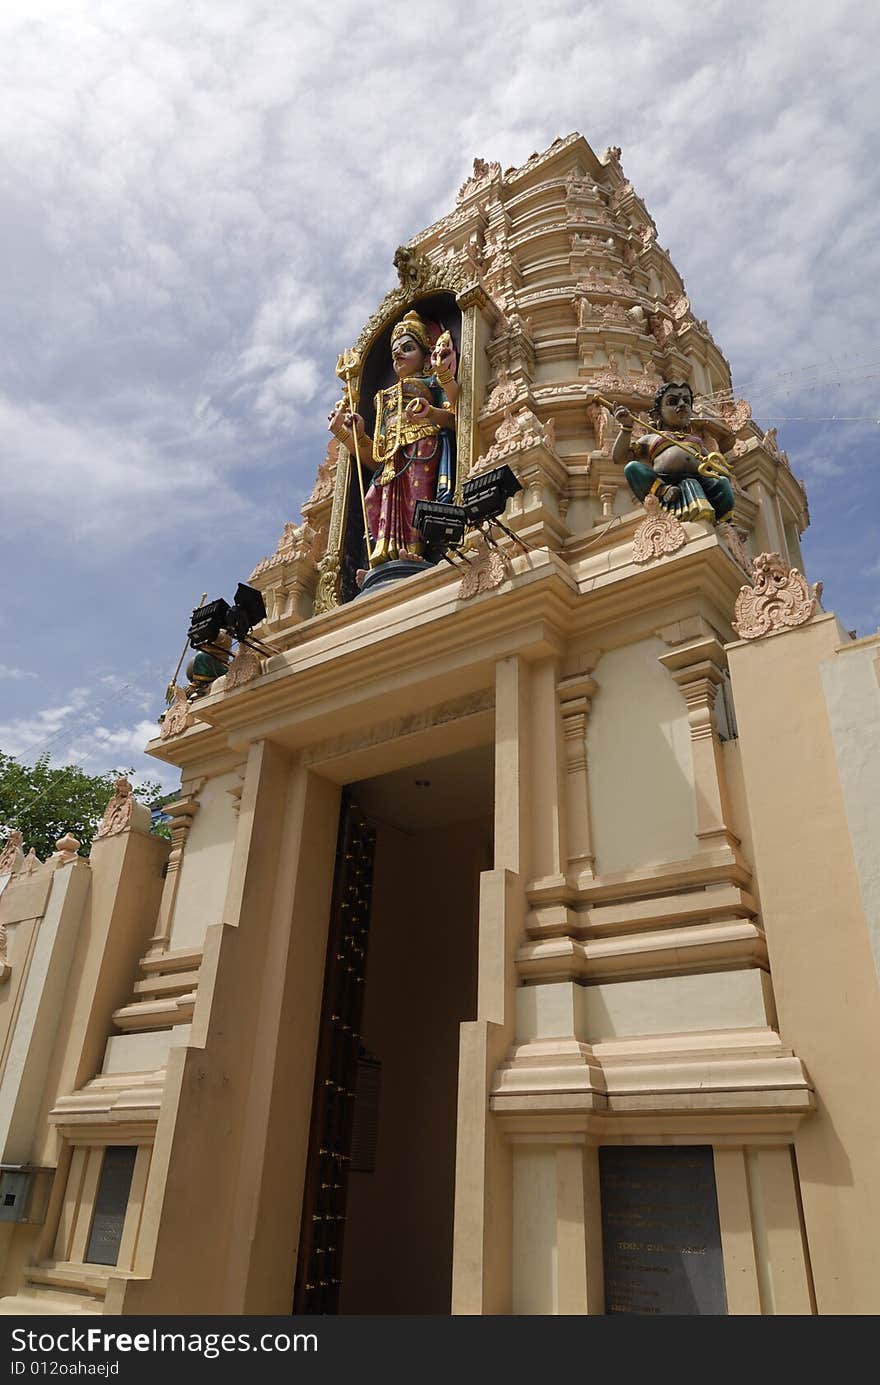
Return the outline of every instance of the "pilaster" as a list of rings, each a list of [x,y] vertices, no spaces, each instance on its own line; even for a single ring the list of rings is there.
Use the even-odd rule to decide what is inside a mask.
[[[173,803],[165,806],[164,813],[171,818],[171,832],[172,844],[165,871],[165,878],[155,931],[151,937],[147,954],[148,959],[158,957],[168,950],[181,867],[186,843],[195,816],[199,809],[198,792],[204,780],[191,781],[190,789],[187,794]]]
[[[731,816],[724,765],[714,712],[718,690],[723,681],[726,658],[722,644],[708,626],[701,622],[706,627],[703,637],[675,647],[668,654],[659,656],[659,661],[670,673],[681,692],[687,706],[693,764],[696,817],[696,836],[703,851],[714,851],[721,847],[736,851],[740,844],[731,827]]]
[[[594,878],[594,860],[591,831],[588,772],[587,731],[593,698],[598,690],[597,684],[587,671],[561,680],[557,686],[561,715],[566,774],[565,778],[568,836],[566,876],[578,888]]]

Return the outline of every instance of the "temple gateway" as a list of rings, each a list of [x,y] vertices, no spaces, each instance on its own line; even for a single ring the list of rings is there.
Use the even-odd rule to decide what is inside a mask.
[[[390,289],[327,383],[330,441],[308,501],[248,580],[265,619],[208,633],[148,750],[182,774],[165,842],[121,780],[87,860],[68,836],[45,864],[12,838],[0,858],[0,1309],[15,1314],[876,1314],[880,1111],[872,1075],[880,1031],[880,909],[876,817],[880,791],[880,638],[852,639],[805,578],[798,538],[808,523],[807,497],[784,452],[731,389],[730,367],[690,298],[614,148],[599,157],[575,134],[512,169],[478,159],[449,214],[388,256]]]

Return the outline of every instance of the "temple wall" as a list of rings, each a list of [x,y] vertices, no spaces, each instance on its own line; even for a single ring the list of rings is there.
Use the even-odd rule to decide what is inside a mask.
[[[657,658],[667,650],[660,640],[651,639],[603,655],[593,674],[600,690],[594,700],[587,736],[593,833],[597,869],[604,874],[688,857],[694,849],[695,816],[692,760],[686,708],[679,691]]]
[[[550,1315],[555,1312],[558,1300],[556,1200],[556,1154],[552,1148],[520,1147],[516,1152],[513,1163],[513,1274],[512,1311],[515,1315]]]
[[[182,863],[171,932],[171,948],[192,948],[201,946],[207,927],[221,921],[237,824],[236,801],[229,790],[240,789],[240,776],[235,772],[208,779],[199,792],[199,810],[193,821]]]
[[[880,977],[880,820],[880,637],[875,635],[863,640],[843,643],[821,667],[822,683],[854,857],[876,969]]]
[[[591,1045],[605,1040],[650,1036],[678,1035],[711,1031],[762,1028],[773,1022],[773,1013],[760,968],[746,968],[727,971],[709,971],[692,976],[662,977],[584,985],[562,982],[522,987],[517,992],[517,1019],[516,1042],[525,1044],[548,1039],[570,1037]]]
[[[3,1075],[0,1084],[0,1139],[4,1162],[23,1163],[32,1158],[36,1131],[36,1121],[52,1052],[55,1045],[62,1003],[91,882],[89,868],[83,861],[51,873],[45,867],[35,879],[10,890],[4,902],[4,912],[11,920],[24,907],[29,911],[40,903],[36,898],[15,908],[15,895],[42,892],[44,902],[36,918],[7,923],[11,937],[10,954],[14,983],[4,990],[2,1005],[9,1028],[3,1056]]]
[[[875,1255],[880,1229],[876,1196],[876,1151],[880,1143],[880,1113],[865,1061],[875,1051],[880,1024],[880,995],[855,854],[876,806],[854,793],[856,765],[870,754],[867,741],[857,749],[854,732],[868,692],[868,658],[837,652],[846,638],[834,616],[821,615],[807,624],[767,639],[736,644],[729,651],[755,857],[782,1040],[800,1055],[819,1096],[816,1112],[796,1131],[795,1152],[819,1313],[856,1314],[877,1312]]]

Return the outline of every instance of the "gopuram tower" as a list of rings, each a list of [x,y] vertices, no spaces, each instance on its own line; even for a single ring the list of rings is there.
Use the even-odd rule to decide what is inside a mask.
[[[150,751],[182,772],[167,844],[118,804],[85,861],[64,849],[42,866],[10,854],[0,916],[6,927],[7,1056],[0,1094],[6,1162],[28,1167],[43,1204],[30,1221],[2,1224],[4,1311],[146,1314],[833,1314],[878,1312],[876,1170],[880,1109],[867,1077],[880,1033],[880,904],[866,830],[870,798],[858,747],[879,736],[878,639],[852,641],[804,577],[798,537],[808,523],[806,495],[774,437],[731,392],[730,371],[612,148],[601,159],[575,134],[513,169],[477,159],[452,212],[393,254],[397,281],[353,343],[342,342],[333,435],[303,513],[251,575],[268,613],[217,679],[177,693]],[[448,550],[419,520],[418,501],[467,525]],[[38,984],[53,1006],[25,1003]]]

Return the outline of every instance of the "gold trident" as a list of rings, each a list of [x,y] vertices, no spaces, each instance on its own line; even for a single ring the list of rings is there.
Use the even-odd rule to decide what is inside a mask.
[[[336,375],[345,382],[347,388],[349,411],[353,416],[356,411],[355,392],[353,383],[357,378],[360,366],[360,357],[355,349],[345,351],[337,357]],[[372,541],[370,536],[365,502],[365,494],[359,448],[359,444],[356,424],[352,422],[352,434],[363,517],[367,560],[369,567],[373,566],[371,554]]]
[[[705,456],[686,445],[683,441],[663,432],[653,421],[643,419],[636,414],[632,414],[634,420],[656,435],[663,438],[698,460],[698,473],[705,476],[720,479],[732,479],[732,470],[720,452],[710,452]],[[594,394],[593,398],[612,413],[617,405],[600,394]]]

